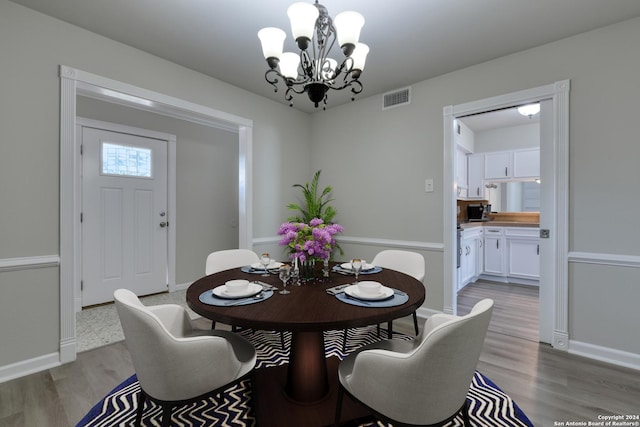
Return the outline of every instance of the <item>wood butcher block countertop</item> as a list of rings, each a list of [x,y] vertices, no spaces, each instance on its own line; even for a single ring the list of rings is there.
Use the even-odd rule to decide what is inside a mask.
[[[457,218],[460,220],[461,224],[460,224],[463,229],[481,226],[488,227],[486,226],[503,227],[523,227],[538,228],[540,225],[540,214],[537,212],[501,212],[499,213],[493,212],[488,216],[492,219],[490,221],[476,222],[468,222],[463,220],[467,218]]]
[[[466,229],[480,226],[485,227],[493,226],[496,227],[498,226],[503,227],[524,227],[537,228],[539,227],[539,223],[518,222],[514,221],[486,221],[482,222],[475,222],[461,223],[460,225],[462,229]]]

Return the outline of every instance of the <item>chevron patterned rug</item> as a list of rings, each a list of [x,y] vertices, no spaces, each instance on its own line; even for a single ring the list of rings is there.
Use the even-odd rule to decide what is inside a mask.
[[[172,415],[172,425],[189,426],[255,427],[255,420],[249,412],[249,400],[251,396],[248,380],[228,389],[224,392],[222,401],[208,399],[191,405],[174,408]],[[532,423],[512,399],[503,392],[490,380],[480,373],[476,371],[467,397],[470,407],[470,416],[472,425],[482,427],[496,426],[533,427]],[[140,389],[136,376],[132,375],[92,408],[76,427],[108,427],[133,425],[137,408],[137,394]],[[258,356],[257,369],[285,364],[288,360],[288,351],[281,348],[279,334],[270,332],[245,330],[240,333],[256,347]],[[348,345],[346,352],[342,351],[342,331],[325,331],[325,346],[327,357],[336,356],[341,359],[354,349],[366,344],[378,341],[375,327],[349,330]],[[161,407],[148,402],[143,418],[142,426],[159,426],[161,422]],[[384,422],[369,422],[359,427],[390,427]],[[448,427],[463,426],[462,418],[459,416],[446,425]],[[394,339],[410,340],[413,338],[399,333],[394,333]],[[290,337],[285,334],[286,347],[288,350]]]

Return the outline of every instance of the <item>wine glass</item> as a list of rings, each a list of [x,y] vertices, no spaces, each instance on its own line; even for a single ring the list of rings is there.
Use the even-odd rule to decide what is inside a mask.
[[[352,259],[351,261],[351,265],[353,272],[354,270],[355,278],[355,282],[357,285],[360,271],[361,271],[363,264],[362,260],[360,259]]]
[[[269,253],[263,253],[261,254],[260,263],[263,265],[264,269],[264,273],[261,275],[264,277],[268,277],[269,275],[267,268],[270,263],[271,263],[271,259]]]
[[[288,294],[291,292],[290,291],[286,289],[287,282],[290,278],[291,270],[290,266],[286,265],[284,265],[280,267],[279,272],[279,277],[280,279],[283,283],[283,290],[279,291],[280,294]]]

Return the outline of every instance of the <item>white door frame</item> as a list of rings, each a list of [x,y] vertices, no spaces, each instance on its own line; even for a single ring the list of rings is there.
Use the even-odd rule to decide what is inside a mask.
[[[80,235],[79,218],[81,205],[78,197],[79,177],[78,160],[79,152],[76,148],[76,95],[82,95],[187,121],[238,133],[239,151],[239,248],[251,248],[252,240],[252,139],[253,121],[207,107],[76,69],[61,65],[60,70],[61,89],[60,120],[60,311],[60,363],[67,363],[76,360],[75,288],[79,286],[80,252],[78,244]],[[169,284],[170,290],[175,289],[175,276]],[[170,242],[170,247],[175,246],[175,242]],[[175,196],[175,189],[171,192]]]
[[[455,147],[452,121],[458,117],[549,99],[553,101],[553,146],[547,151],[553,164],[553,177],[544,177],[552,180],[554,211],[547,216],[548,224],[541,224],[541,228],[549,228],[551,232],[549,244],[553,265],[548,269],[551,291],[548,298],[543,304],[551,320],[548,324],[549,331],[545,330],[543,335],[548,335],[554,348],[567,351],[569,342],[568,325],[568,220],[569,140],[569,100],[570,80],[564,80],[548,85],[485,99],[443,108],[444,130],[444,184],[444,246],[444,313],[456,313],[456,290],[454,285],[456,265],[455,253],[456,230],[453,226],[456,222],[456,192],[454,175]]]
[[[176,239],[176,227],[171,225],[176,223],[176,136],[171,134],[109,122],[80,117],[76,117],[76,135],[81,136],[81,127],[88,127],[139,136],[158,140],[167,141],[167,162],[166,166],[167,180],[166,184],[167,192],[167,209],[170,225],[167,229],[167,284],[172,284],[168,291],[174,291],[175,285]],[[82,311],[82,289],[78,281],[75,291],[75,312]],[[78,270],[81,269],[83,252],[81,230],[76,243],[78,252]],[[82,207],[83,188],[81,179],[78,175],[78,183],[76,196],[80,207]],[[79,136],[75,141],[75,152],[79,153],[81,149],[82,140]],[[78,156],[79,163],[76,167],[78,171],[82,171],[82,156]],[[81,270],[79,270],[80,279],[82,279]]]

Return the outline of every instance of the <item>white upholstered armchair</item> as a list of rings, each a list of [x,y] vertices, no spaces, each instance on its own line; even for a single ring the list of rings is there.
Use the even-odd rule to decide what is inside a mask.
[[[335,421],[338,426],[344,392],[370,409],[381,419],[390,422],[395,426],[412,426],[439,425],[452,419],[462,410],[465,425],[469,425],[466,398],[482,348],[493,308],[493,300],[486,299],[477,303],[467,316],[455,316],[443,314],[435,314],[429,318],[419,336],[413,341],[388,340],[363,347],[350,355],[341,362],[339,368],[340,387]]]
[[[185,309],[181,306],[173,304],[150,306],[143,305],[134,293],[126,289],[117,289],[114,294],[115,303],[124,333],[126,342],[142,392],[139,396],[136,426],[140,425],[146,399],[150,399],[163,407],[163,426],[170,426],[172,407],[213,396],[231,385],[239,382],[251,375],[256,362],[256,353],[254,347],[242,337],[228,331],[206,330],[195,329]]]
[[[221,271],[253,264],[259,262],[259,258],[257,254],[251,250],[247,249],[229,249],[212,252],[206,259],[205,274],[208,275]]]

